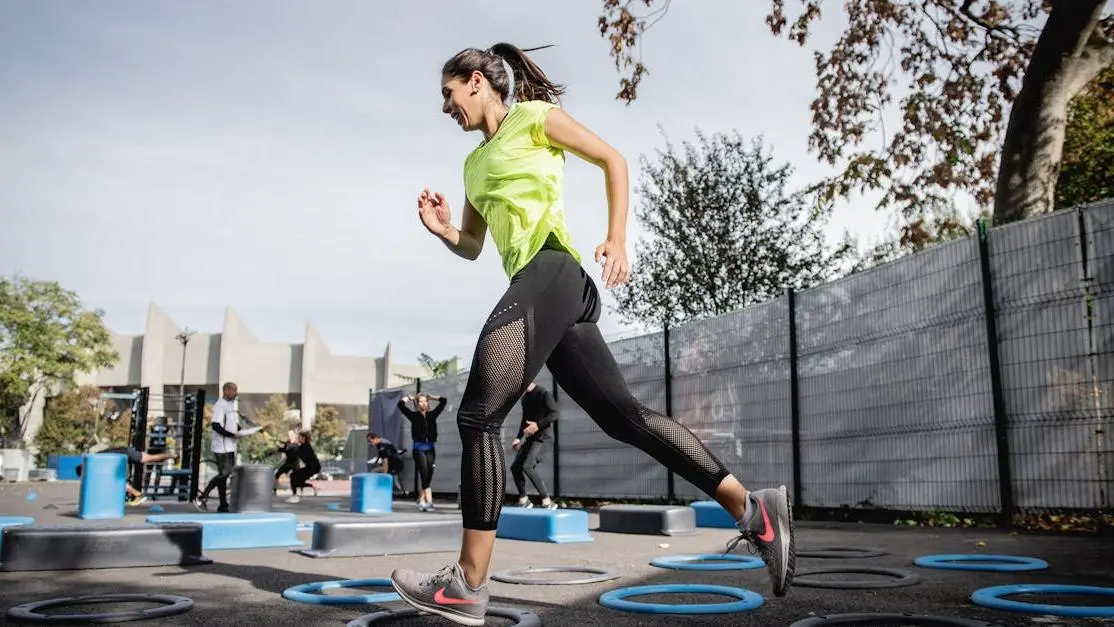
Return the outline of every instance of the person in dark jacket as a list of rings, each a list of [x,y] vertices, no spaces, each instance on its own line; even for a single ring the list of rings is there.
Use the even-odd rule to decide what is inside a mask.
[[[419,494],[418,507],[421,511],[430,511],[434,509],[431,486],[435,465],[435,446],[437,438],[437,420],[448,400],[443,396],[437,398],[437,405],[431,410],[429,406],[429,395],[419,393],[417,397],[405,396],[398,402],[398,408],[410,422],[413,445],[412,455],[420,478],[421,490]],[[415,410],[407,408],[407,402],[413,400],[415,404]]]
[[[288,430],[288,440],[279,446],[277,452],[283,456],[283,461],[276,469],[274,475],[274,493],[277,493],[278,481],[284,473],[292,473],[298,466],[298,450],[300,443],[297,431],[293,430]]]
[[[300,502],[299,490],[308,486],[307,480],[321,471],[321,465],[310,442],[310,432],[306,429],[298,432],[298,440],[297,457],[303,466],[292,471],[290,477],[292,496],[287,499],[287,503],[296,503]]]
[[[392,442],[373,432],[369,432],[366,437],[369,452],[367,464],[369,472],[388,473],[392,475],[393,484],[399,492],[406,493],[401,482],[401,474],[404,468],[403,451],[399,450]]]
[[[535,470],[540,461],[546,442],[551,438],[551,427],[558,417],[559,409],[555,398],[549,390],[531,381],[521,400],[522,418],[518,432],[511,446],[518,452],[510,468],[517,489],[519,506],[529,508],[534,507],[526,493],[526,478],[530,480],[541,498],[541,506],[550,509],[556,509],[557,505],[551,501],[544,480]]]

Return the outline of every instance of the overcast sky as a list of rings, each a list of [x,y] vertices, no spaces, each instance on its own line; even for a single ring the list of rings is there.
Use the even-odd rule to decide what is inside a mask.
[[[692,137],[694,129],[763,134],[780,160],[794,163],[800,183],[826,173],[806,149],[814,77],[811,53],[769,35],[763,20],[768,3],[713,0],[678,2],[646,38],[642,53],[650,71],[632,107],[613,99],[619,80],[597,25],[600,0],[540,3],[498,0],[415,3],[328,0],[278,3],[264,0],[228,2],[0,0],[0,272],[58,281],[106,313],[108,325],[119,333],[142,333],[148,301],[157,302],[180,325],[219,333],[224,308],[231,305],[261,340],[299,342],[311,320],[335,353],[379,355],[390,340],[398,359],[412,363],[419,352],[470,359],[477,331],[507,284],[491,240],[478,263],[457,259],[423,229],[415,216],[415,197],[424,186],[445,193],[457,217],[462,201],[462,162],[481,136],[462,133],[440,110],[439,71],[444,60],[463,47],[508,41],[524,47],[554,43],[559,47],[534,53],[534,58],[553,78],[569,85],[564,108],[627,155],[636,179],[638,157],[664,145],[658,125],[675,141]],[[607,232],[603,173],[570,157],[565,183],[566,209],[576,245],[596,275],[590,254]],[[840,208],[833,228],[875,239],[888,223],[866,201]],[[818,44],[829,43],[844,21],[838,13],[827,17]],[[601,324],[607,336],[631,333],[609,312]],[[631,254],[640,231],[632,214]]]

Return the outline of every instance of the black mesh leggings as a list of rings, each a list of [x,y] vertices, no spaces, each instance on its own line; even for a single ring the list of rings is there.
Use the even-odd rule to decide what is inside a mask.
[[[558,384],[611,438],[634,445],[712,497],[728,470],[688,428],[643,406],[630,393],[618,367],[597,326],[600,307],[598,290],[588,274],[566,252],[543,249],[514,279],[482,329],[457,418],[463,448],[461,464],[461,505],[464,529],[495,530],[506,488],[505,458],[499,435],[505,417],[544,364],[548,366]]]

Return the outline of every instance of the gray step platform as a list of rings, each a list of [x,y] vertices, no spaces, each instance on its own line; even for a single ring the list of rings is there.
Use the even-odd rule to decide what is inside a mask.
[[[4,528],[0,548],[0,572],[73,570],[112,568],[195,565],[212,563],[202,553],[202,526],[196,523],[158,526],[96,525],[16,526]]]
[[[462,520],[459,515],[446,515],[427,514],[423,515],[396,515],[372,518],[352,518],[321,520],[314,523],[311,547],[297,552],[310,557],[343,557],[378,556],[459,551],[463,533]]]
[[[597,531],[630,534],[675,536],[694,535],[698,533],[695,521],[695,512],[692,508],[685,506],[659,505],[632,505],[621,504],[603,506],[599,511],[599,525]]]

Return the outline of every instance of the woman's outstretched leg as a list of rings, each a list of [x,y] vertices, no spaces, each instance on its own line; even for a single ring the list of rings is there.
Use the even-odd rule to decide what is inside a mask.
[[[760,553],[769,570],[775,595],[784,596],[791,584],[795,562],[791,507],[784,487],[748,492],[729,472],[715,455],[685,426],[642,405],[631,394],[610,350],[594,322],[582,322],[571,327],[549,357],[548,366],[561,388],[612,438],[636,446],[716,500],[735,518],[742,539],[749,541]]]

